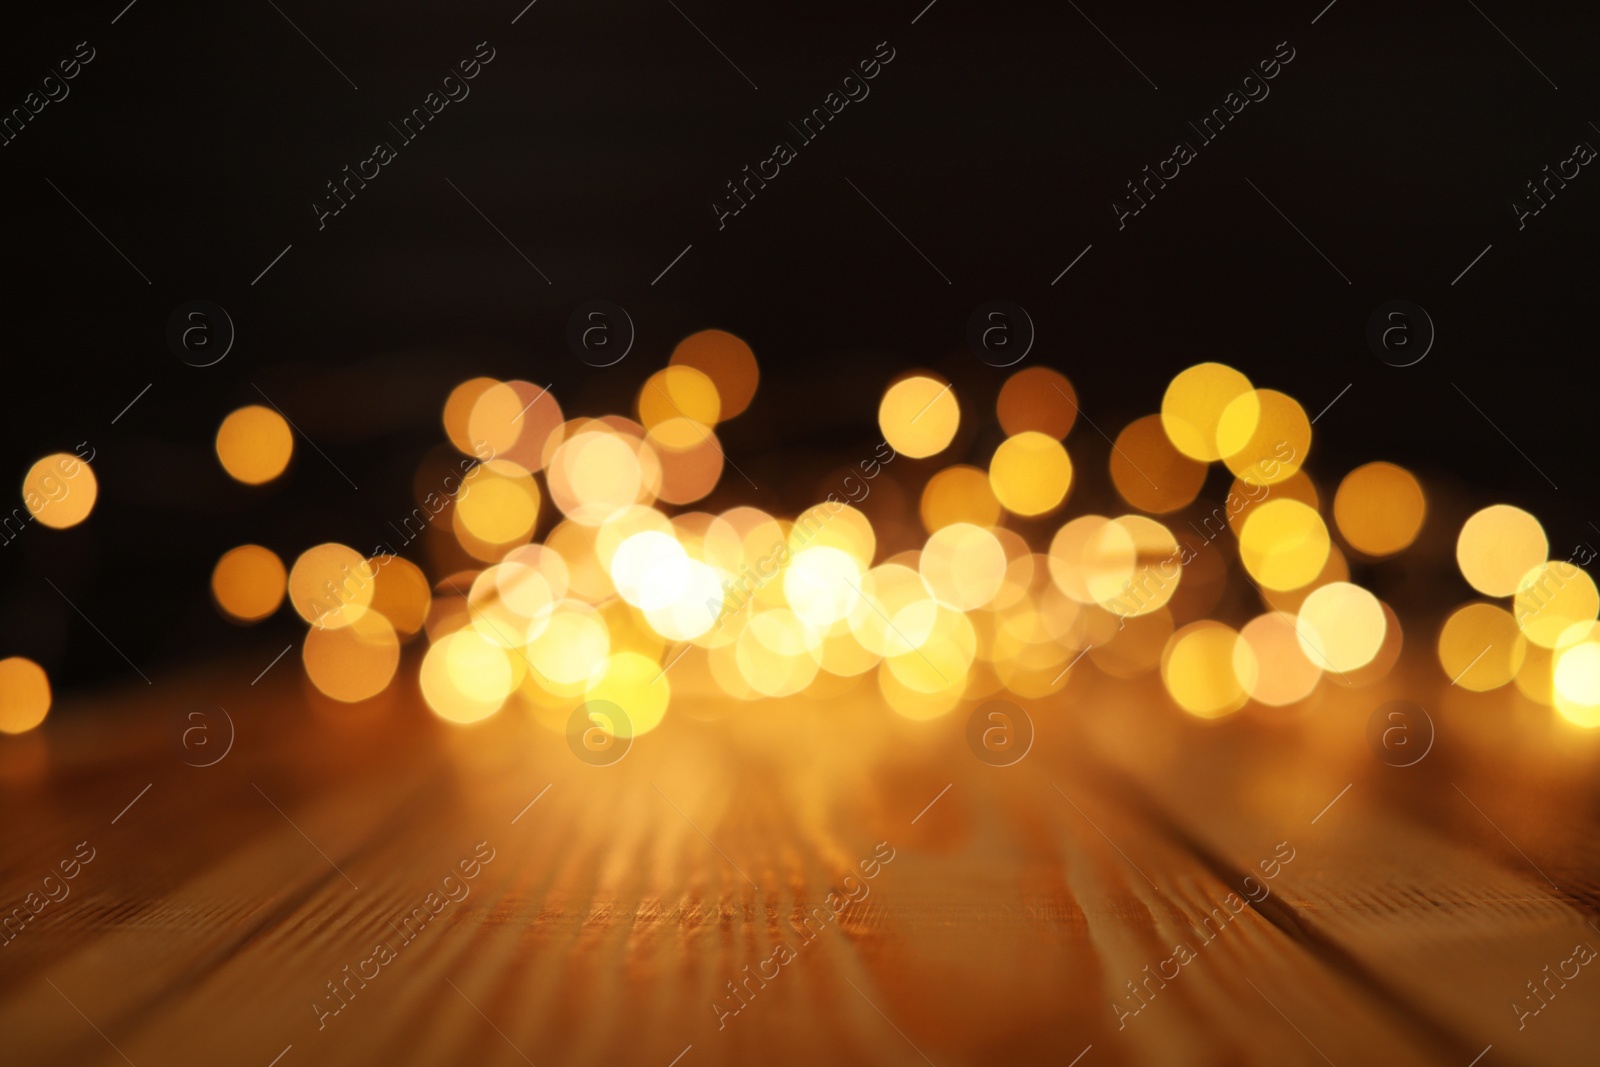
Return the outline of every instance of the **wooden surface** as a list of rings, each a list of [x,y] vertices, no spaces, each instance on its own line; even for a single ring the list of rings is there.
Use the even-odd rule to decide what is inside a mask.
[[[372,709],[335,707],[308,695],[290,659],[252,689],[240,664],[67,702],[39,732],[0,744],[5,823],[0,908],[19,906],[84,841],[95,857],[0,950],[0,1063],[73,1065],[270,1064],[674,1064],[1389,1064],[1594,1064],[1600,1056],[1600,967],[1584,966],[1519,1025],[1516,1004],[1585,942],[1598,948],[1595,744],[1523,702],[1448,688],[1426,665],[1366,690],[1327,689],[1306,708],[1207,725],[1182,718],[1152,686],[1077,673],[1064,695],[1029,706],[1038,739],[1017,766],[991,768],[967,749],[964,710],[935,724],[900,721],[862,688],[841,698],[674,712],[616,766],[588,766],[528,714],[512,711],[466,730],[432,720],[407,685]],[[1367,717],[1384,699],[1421,692],[1439,732],[1433,751],[1413,768],[1386,767],[1367,746]],[[226,706],[237,733],[227,757],[207,768],[178,743],[174,721],[191,698]],[[477,851],[494,855],[409,943],[393,927]],[[398,948],[334,1016],[327,985],[372,956],[379,940]],[[794,952],[735,1015],[727,987],[783,946]],[[830,894],[867,891],[806,941],[795,927]],[[1164,967],[1181,943],[1193,956],[1139,1003],[1127,987]],[[861,882],[860,861],[894,855]],[[1268,881],[1260,863],[1293,853]]]

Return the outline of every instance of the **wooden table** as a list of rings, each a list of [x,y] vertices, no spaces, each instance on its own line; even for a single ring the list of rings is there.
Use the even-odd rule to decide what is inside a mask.
[[[1,907],[44,905],[0,947],[0,1062],[10,1065],[599,1064],[1221,1064],[1592,1064],[1600,1061],[1600,968],[1575,962],[1574,945],[1599,946],[1596,743],[1512,695],[1464,693],[1418,662],[1365,690],[1327,685],[1307,708],[1206,725],[1175,712],[1153,682],[1112,682],[1078,670],[1064,694],[1029,706],[1037,740],[1019,764],[991,767],[968,750],[965,713],[917,724],[888,713],[869,683],[842,698],[681,709],[613,766],[581,763],[562,736],[514,708],[473,729],[437,722],[414,696],[413,669],[374,708],[333,706],[308,693],[291,660],[250,688],[248,664],[216,665],[178,681],[68,701],[39,732],[0,744],[5,821]],[[1439,735],[1427,757],[1412,767],[1386,766],[1367,743],[1367,719],[1384,700],[1421,693]],[[180,744],[178,719],[191,699],[226,706],[237,734],[222,760],[223,723]]]

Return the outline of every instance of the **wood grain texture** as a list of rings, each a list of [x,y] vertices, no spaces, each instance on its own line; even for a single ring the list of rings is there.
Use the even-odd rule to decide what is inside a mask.
[[[988,767],[966,748],[964,715],[925,725],[896,720],[863,688],[831,701],[796,700],[672,715],[613,767],[580,763],[562,737],[514,710],[469,730],[436,722],[407,689],[371,708],[331,707],[307,692],[291,670],[250,689],[219,668],[152,692],[115,692],[58,713],[43,730],[0,747],[7,827],[0,862],[1,906],[17,905],[82,841],[96,850],[69,888],[0,949],[0,1044],[5,1064],[351,1064],[739,1064],[1106,1064],[1457,1064],[1537,1064],[1592,1063],[1600,981],[1586,966],[1520,1027],[1512,1006],[1581,942],[1597,944],[1594,755],[1538,728],[1531,712],[1441,693],[1438,750],[1414,768],[1387,768],[1365,746],[1365,718],[1389,690],[1335,690],[1293,715],[1205,727],[1181,719],[1148,684],[1083,681],[1030,710],[1038,740],[1017,766]],[[232,751],[214,767],[186,766],[171,725],[180,701],[221,692],[238,731]],[[367,981],[348,978],[383,943],[393,954]],[[1259,866],[1283,843],[1295,856],[1266,878]],[[494,857],[462,878],[475,853]]]

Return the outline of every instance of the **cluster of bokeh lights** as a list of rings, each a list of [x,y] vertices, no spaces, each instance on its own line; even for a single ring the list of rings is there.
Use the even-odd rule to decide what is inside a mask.
[[[544,386],[478,377],[455,386],[442,406],[453,461],[431,458],[417,476],[417,509],[400,525],[453,539],[450,553],[425,553],[427,568],[398,554],[329,543],[306,548],[289,567],[267,547],[241,544],[218,559],[210,587],[219,610],[239,624],[263,621],[288,604],[308,625],[300,657],[308,682],[333,701],[366,702],[400,683],[408,642],[424,646],[414,673],[426,704],[444,720],[470,724],[516,706],[559,732],[576,706],[603,699],[625,709],[632,734],[653,730],[671,709],[714,718],[745,702],[800,695],[829,699],[866,685],[896,714],[923,721],[1002,693],[1033,701],[1064,691],[1081,661],[1110,679],[1156,676],[1178,709],[1204,720],[1303,703],[1325,685],[1366,686],[1387,676],[1401,656],[1402,623],[1393,609],[1351,578],[1351,561],[1376,565],[1417,548],[1429,507],[1422,483],[1403,467],[1376,461],[1347,472],[1330,493],[1305,471],[1313,430],[1300,403],[1216,362],[1190,367],[1171,380],[1158,412],[1129,422],[1112,441],[1108,481],[1130,512],[1116,516],[1065,513],[1079,471],[1065,443],[1080,418],[1075,388],[1060,372],[1036,366],[1009,376],[993,411],[1002,436],[984,468],[960,462],[918,467],[921,547],[886,552],[868,516],[835,494],[787,516],[747,506],[697,511],[730,467],[717,427],[747,410],[760,381],[756,356],[737,336],[711,329],[686,338],[639,390],[633,415],[569,416]],[[1479,598],[1451,612],[1437,635],[1436,661],[1451,683],[1478,693],[1510,686],[1579,727],[1600,728],[1600,592],[1578,564],[1555,559],[1537,518],[1500,503],[1472,514],[1456,537],[1456,566]],[[888,382],[877,415],[884,442],[897,455],[925,461],[949,450],[967,412],[950,381],[921,370]],[[294,454],[294,432],[276,410],[251,405],[227,415],[216,436],[216,457],[234,480],[256,486],[283,476]],[[42,721],[50,703],[48,680],[34,663],[0,659],[0,731],[23,732]],[[29,507],[48,525],[72,525],[90,517],[93,475],[61,506]],[[1225,503],[1203,516],[1193,509],[1215,464],[1234,478]],[[38,481],[60,457],[47,457],[27,476],[26,499],[45,499]]]

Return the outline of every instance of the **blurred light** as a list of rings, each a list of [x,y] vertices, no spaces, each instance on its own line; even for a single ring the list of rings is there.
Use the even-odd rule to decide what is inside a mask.
[[[598,526],[622,508],[646,500],[645,475],[639,450],[623,435],[596,429],[585,429],[566,439],[551,457],[546,473],[552,499],[571,520],[584,525]]]
[[[1245,482],[1255,485],[1271,485],[1283,481],[1300,469],[1310,449],[1312,438],[1311,425],[1301,405],[1290,396],[1274,390],[1264,389],[1238,395],[1224,408],[1218,423],[1217,446],[1228,469]]]
[[[324,694],[340,702],[353,703],[372,698],[384,690],[393,678],[399,664],[399,643],[393,627],[379,612],[369,610],[347,626],[337,629],[311,629],[307,634],[303,651],[303,659],[308,679]]]
[[[0,732],[8,734],[21,734],[34,728],[44,721],[51,707],[52,697],[47,673],[37,664],[26,657],[14,656],[0,660]]]
[[[305,621],[324,628],[339,628],[348,625],[366,611],[374,596],[374,574],[366,559],[353,549],[337,543],[325,543],[307,550],[298,557],[290,571],[287,588],[290,603]]]
[[[837,548],[818,545],[796,553],[783,571],[782,584],[784,595],[795,614],[812,627],[827,628],[863,606],[859,591],[863,567],[854,557]]]
[[[1345,582],[1334,582],[1313,591],[1305,600],[1296,621],[1299,642],[1307,658],[1324,670],[1343,673],[1357,670],[1372,661],[1384,643],[1387,623],[1383,607],[1373,594],[1358,586]]]
[[[1566,561],[1548,561],[1529,570],[1519,581],[1513,604],[1516,622],[1528,640],[1547,648],[1561,648],[1564,642],[1583,637],[1583,631],[1571,632],[1576,624],[1592,624],[1600,613],[1600,595],[1593,580],[1582,570]]]
[[[443,412],[443,424],[449,440],[463,454],[481,457],[484,453],[480,449],[482,443],[471,437],[470,420],[478,400],[484,393],[501,383],[492,378],[480,377],[463,382],[454,388],[447,399]]]
[[[646,530],[631,535],[618,546],[610,562],[612,580],[622,598],[634,606],[647,611],[665,608],[681,597],[688,584],[690,560],[679,542],[669,534],[652,530]]]
[[[1566,720],[1586,729],[1600,728],[1600,642],[1593,640],[1583,640],[1558,653],[1554,663],[1553,680],[1555,709]]]
[[[1250,513],[1239,535],[1239,553],[1246,570],[1264,587],[1274,590],[1292,590],[1308,584],[1316,578],[1327,562],[1331,544],[1325,523],[1314,509],[1293,499],[1274,499],[1262,504]]]
[[[584,695],[586,701],[604,700],[613,703],[625,712],[627,727],[615,732],[614,736],[638,736],[655,729],[663,719],[669,705],[671,692],[669,679],[655,660],[636,652],[624,651],[609,656]]]
[[[537,525],[541,499],[537,483],[526,469],[510,461],[495,459],[478,465],[463,479],[461,491],[457,494],[453,521],[473,537],[489,546],[501,547],[526,543]],[[479,558],[486,558],[480,552],[472,552]],[[496,560],[504,552],[491,554]],[[463,544],[470,552],[473,546]]]
[[[959,426],[960,410],[950,385],[928,376],[914,374],[891,385],[885,394],[879,408],[878,422],[885,440],[896,452],[912,458],[923,458],[936,454],[949,446]]]
[[[956,465],[937,472],[923,488],[920,505],[920,515],[925,529],[929,534],[954,523],[967,523],[984,527],[994,526],[1000,521],[1001,507],[995,495],[986,472],[970,465]]]
[[[1189,458],[1209,462],[1224,458],[1218,435],[1225,411],[1237,400],[1242,402],[1229,416],[1229,440],[1242,444],[1253,438],[1260,413],[1259,397],[1248,378],[1236,370],[1219,363],[1209,362],[1189,368],[1175,377],[1164,394],[1161,410],[1162,426],[1175,448]]]
[[[1516,593],[1522,578],[1547,558],[1548,542],[1543,528],[1535,517],[1523,510],[1509,505],[1494,505],[1476,512],[1464,523],[1457,542],[1457,560],[1463,576],[1474,589],[1489,597],[1509,597]]]
[[[1068,379],[1057,371],[1037,366],[1019,371],[1011,376],[1002,387],[997,402],[997,412],[1000,426],[1008,437],[1032,430],[1060,440],[1066,438],[1079,414],[1076,392]]]
[[[222,465],[229,475],[239,482],[258,486],[277,478],[286,469],[293,452],[293,435],[287,422],[277,411],[256,404],[235,410],[224,419],[216,435],[215,448]]]
[[[589,605],[570,599],[555,604],[544,629],[526,648],[533,667],[541,677],[561,686],[585,685],[604,664],[611,650],[610,631],[599,613]]]
[[[756,392],[759,380],[759,367],[750,346],[733,334],[721,330],[711,329],[697,332],[680,341],[672,353],[670,364],[691,367],[704,373],[713,382],[721,400],[721,419],[731,419],[746,410]]]
[[[54,453],[33,463],[23,480],[22,489],[24,504],[36,520],[45,526],[57,529],[70,528],[85,520],[92,511],[98,495],[97,479],[89,465],[71,453]]]
[[[444,636],[431,645],[424,657],[420,673],[420,687],[427,705],[442,718],[457,723],[471,723],[487,718],[502,707],[514,688],[514,672],[506,651],[485,639],[478,631],[468,628]]]
[[[1172,698],[1185,711],[1202,718],[1216,718],[1232,713],[1243,706],[1256,682],[1257,669],[1253,650],[1230,628],[1216,621],[1202,620],[1190,624],[1175,633],[1169,641],[1162,657],[1161,670],[1163,682]]]
[[[402,557],[379,555],[368,559],[368,565],[375,575],[375,586],[370,608],[382,614],[402,638],[418,633],[426,621],[433,598],[426,576],[418,566]]]
[[[1240,632],[1241,639],[1251,652],[1258,671],[1254,683],[1248,687],[1250,697],[1260,703],[1275,707],[1283,707],[1300,701],[1311,695],[1322,675],[1322,669],[1306,656],[1300,643],[1295,616],[1275,611],[1259,616],[1249,622]]]
[[[546,445],[564,423],[562,408],[545,388],[526,381],[493,383],[474,396],[466,419],[464,440],[472,442],[470,452],[482,459],[500,459],[509,461],[532,473],[542,468]]]
[[[1008,511],[1023,516],[1038,516],[1052,511],[1062,503],[1071,486],[1073,469],[1068,453],[1057,439],[1035,431],[1028,431],[1008,438],[998,447],[990,463],[989,478],[995,496]]]
[[[1008,560],[1000,543],[987,529],[967,523],[955,523],[939,529],[928,538],[920,559],[919,570],[929,589],[940,602],[959,611],[974,610],[986,604],[998,593],[1005,578]]]
[[[1111,477],[1117,490],[1130,505],[1144,511],[1161,514],[1177,510],[1193,501],[1202,487],[1208,469],[1205,464],[1190,458],[1176,449],[1164,430],[1161,415],[1150,415],[1130,423],[1116,438],[1109,461]]]
[[[1415,477],[1401,467],[1385,462],[1374,462],[1354,469],[1343,479],[1336,493],[1333,505],[1334,517],[1341,533],[1352,547],[1369,556],[1380,557],[1390,555],[1409,547],[1416,538],[1424,520],[1426,504],[1422,488]]]
[[[721,415],[721,400],[713,380],[703,372],[687,365],[673,365],[652,374],[641,387],[637,402],[640,423],[648,430],[670,419],[686,418],[706,427],[715,426]]]
[[[218,605],[225,614],[239,621],[254,622],[268,617],[278,609],[285,595],[287,574],[283,563],[275,553],[259,545],[247,544],[229,550],[218,561],[212,573],[211,588]]]
[[[1492,604],[1479,602],[1465,605],[1455,611],[1442,626],[1438,642],[1438,653],[1441,666],[1454,685],[1473,691],[1489,691],[1508,684],[1521,668],[1526,654],[1527,644],[1510,613]]]

